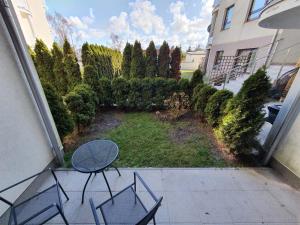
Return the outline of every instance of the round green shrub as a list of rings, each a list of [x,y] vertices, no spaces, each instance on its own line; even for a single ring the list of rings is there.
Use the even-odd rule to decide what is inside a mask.
[[[208,85],[204,85],[199,91],[194,94],[196,94],[194,97],[194,111],[198,112],[201,116],[204,116],[204,112],[208,101],[211,96],[218,90]]]
[[[183,92],[184,92],[189,95],[191,94],[190,83],[188,79],[182,79],[184,78],[180,79],[178,83],[179,87],[179,90]]]
[[[95,93],[89,85],[85,84],[79,84],[75,86],[73,90],[66,95],[65,101],[69,110],[72,114],[75,121],[78,126],[78,131],[80,131],[80,126],[85,126],[90,124],[94,117],[96,112],[96,95]]]
[[[222,119],[225,108],[228,101],[230,99],[233,97],[233,93],[227,90],[221,90],[216,92],[209,98],[209,99],[205,109],[205,115],[208,122],[212,127],[218,127],[219,124],[221,119]]]
[[[198,84],[203,84],[203,76],[204,76],[201,70],[199,69],[195,70],[194,72],[190,83],[193,90]]]

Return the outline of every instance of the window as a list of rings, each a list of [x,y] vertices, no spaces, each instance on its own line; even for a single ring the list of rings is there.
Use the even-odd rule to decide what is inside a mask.
[[[216,65],[220,64],[224,53],[224,51],[217,51],[216,54],[215,58],[214,65]]]
[[[226,12],[224,21],[223,26],[223,30],[230,28],[232,20],[233,14],[234,5],[231,6],[226,9]]]
[[[261,12],[264,8],[271,0],[252,0],[252,2],[250,10],[248,17],[248,21],[250,20],[254,20],[259,18]]]
[[[249,73],[251,72],[254,65],[254,64],[256,57],[257,49],[255,48],[251,48],[253,49],[241,49],[237,50],[236,59],[234,65],[234,67],[239,67],[241,68],[241,72],[245,73]]]

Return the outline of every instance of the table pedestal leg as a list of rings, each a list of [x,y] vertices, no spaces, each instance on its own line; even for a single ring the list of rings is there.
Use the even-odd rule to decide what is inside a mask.
[[[105,175],[104,171],[102,171],[103,176],[105,180],[107,186],[109,190],[111,198],[112,198],[112,202],[113,202],[113,198],[111,190],[109,184]]]
[[[81,201],[82,205],[84,203],[84,199],[85,191],[87,185],[92,175],[92,174],[91,172],[84,186],[84,188],[82,194],[82,203]]]

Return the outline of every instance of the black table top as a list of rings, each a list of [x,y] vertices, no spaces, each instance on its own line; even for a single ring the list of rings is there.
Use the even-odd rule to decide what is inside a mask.
[[[72,157],[72,165],[74,169],[80,172],[85,173],[90,173],[99,172],[112,164],[116,159],[118,157],[119,151],[117,144],[109,140],[95,140],[84,144],[77,148],[74,153]]]

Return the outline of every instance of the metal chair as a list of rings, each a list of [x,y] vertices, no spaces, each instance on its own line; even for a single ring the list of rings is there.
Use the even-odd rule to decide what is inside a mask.
[[[21,184],[42,174],[47,172],[51,172],[55,180],[55,184],[48,188],[34,195],[19,203],[13,203],[6,199],[0,196],[0,200],[10,206],[10,215],[8,225],[43,224],[59,214],[60,214],[66,224],[68,225],[68,223],[63,212],[63,208],[60,194],[60,190],[62,191],[67,200],[70,200],[60,184],[53,170],[51,169],[47,169],[23,180],[4,189],[0,191],[2,193]]]
[[[147,225],[152,219],[154,224],[156,225],[155,216],[156,213],[161,204],[163,197],[157,198],[140,176],[137,172],[134,172],[134,182],[111,198],[99,205],[96,208],[92,199],[90,199],[90,203],[96,225],[100,225],[100,220],[97,213],[97,210],[100,209],[105,225],[122,225],[126,224],[131,225]],[[154,205],[148,210],[143,203],[140,198],[136,191],[137,187],[137,178],[150,195],[154,201]]]

